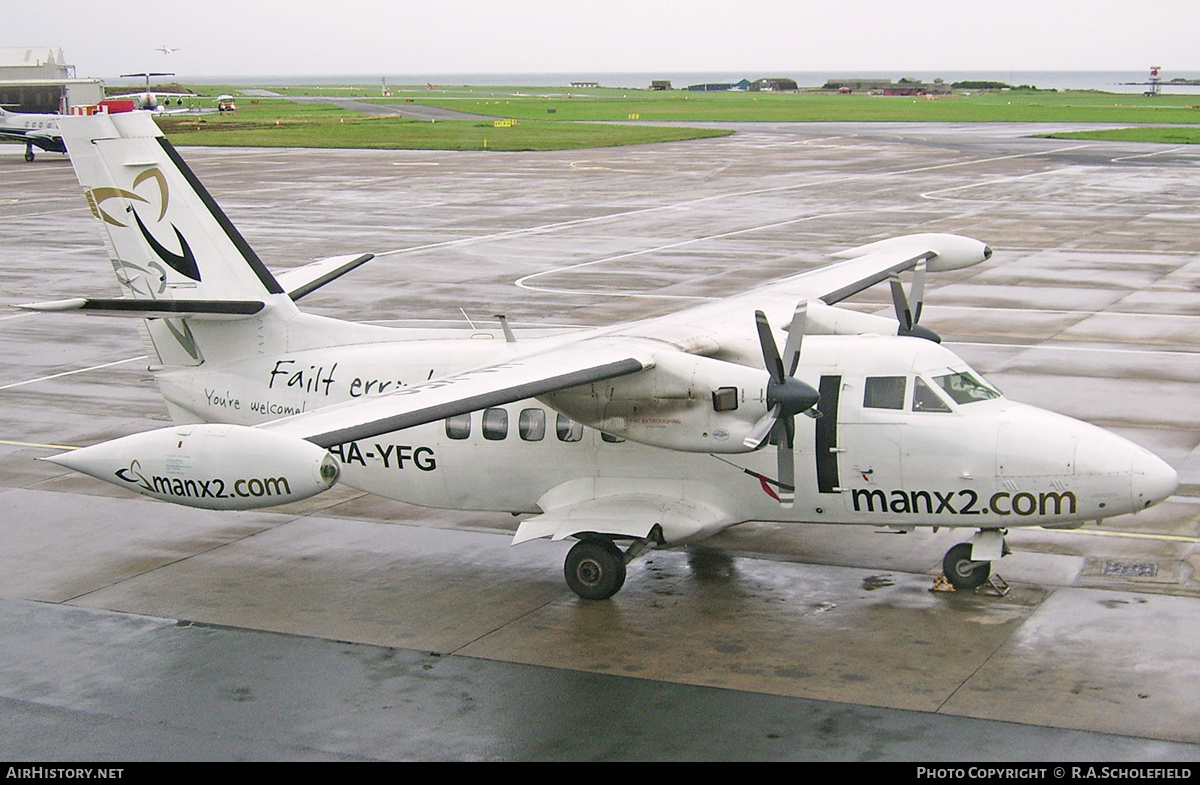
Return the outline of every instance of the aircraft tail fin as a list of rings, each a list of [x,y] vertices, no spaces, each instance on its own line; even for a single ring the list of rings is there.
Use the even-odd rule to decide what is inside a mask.
[[[126,299],[151,301],[182,300],[190,302],[261,302],[263,306],[255,318],[266,323],[297,312],[286,292],[157,126],[148,112],[61,118],[60,127],[73,165],[93,215],[99,220],[116,276]],[[150,342],[162,366],[197,365],[216,354],[228,359],[247,352],[252,343],[262,349],[262,329],[244,329],[245,345],[227,328],[207,342],[203,333],[216,330],[211,321],[187,319],[187,308],[148,308],[145,324]]]
[[[247,299],[284,293],[282,288],[146,112],[62,118],[61,127],[75,169],[93,214],[102,221],[120,281],[132,297],[171,298],[182,292],[189,299]]]

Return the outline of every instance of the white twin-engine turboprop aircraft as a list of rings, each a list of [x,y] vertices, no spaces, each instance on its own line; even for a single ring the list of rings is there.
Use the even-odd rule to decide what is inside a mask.
[[[274,274],[262,263],[146,113],[61,119],[70,156],[92,211],[101,224],[124,298],[61,300],[25,308],[139,317],[153,358],[152,368],[176,425],[110,441],[47,459],[156,499],[195,507],[238,510],[290,502],[317,494],[340,482],[378,495],[433,507],[526,514],[513,544],[536,538],[575,538],[564,567],[568,586],[583,598],[606,599],[622,587],[628,561],[648,548],[693,542],[745,521],[863,524],[900,529],[955,526],[977,529],[972,539],[948,550],[942,565],[956,587],[979,586],[1006,550],[1004,535],[1013,526],[1075,527],[1084,521],[1135,512],[1166,498],[1176,487],[1176,472],[1150,452],[1089,424],[1008,400],[918,324],[925,274],[978,264],[992,255],[985,244],[959,236],[926,234],[887,239],[838,254],[839,262],[742,294],[671,315],[605,328],[514,332],[503,319],[480,340],[479,330],[413,329],[356,324],[301,313],[294,301],[370,258],[342,256]],[[833,303],[890,278],[898,320],[831,307]],[[915,278],[908,295],[895,276],[911,269]]]

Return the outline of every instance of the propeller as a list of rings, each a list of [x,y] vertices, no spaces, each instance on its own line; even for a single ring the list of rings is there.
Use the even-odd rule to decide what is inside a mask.
[[[897,318],[899,324],[898,335],[918,337],[940,343],[940,337],[933,331],[919,325],[923,304],[923,297],[927,264],[922,258],[914,268],[914,275],[910,293],[907,297],[898,275],[892,274],[889,279]]]
[[[802,413],[811,413],[820,399],[819,393],[809,385],[795,378],[805,327],[807,312],[807,301],[801,301],[797,306],[789,330],[784,352],[781,357],[765,312],[755,311],[758,334],[769,379],[766,398],[767,412],[755,425],[744,441],[744,446],[756,450],[770,437],[777,446],[779,498],[783,506],[790,507],[794,500],[795,479],[794,458],[795,415]]]

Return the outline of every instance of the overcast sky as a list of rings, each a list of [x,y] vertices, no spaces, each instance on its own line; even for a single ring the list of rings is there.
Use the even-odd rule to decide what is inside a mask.
[[[0,27],[1,47],[60,47],[81,76],[107,77],[149,70],[175,72],[184,82],[189,76],[512,73],[592,74],[623,72],[707,72],[754,76],[810,72],[922,72],[1086,70],[1143,73],[1160,64],[1166,76],[1200,72],[1200,0],[790,0],[156,0],[55,0],[42,4],[11,1]],[[154,50],[163,45],[180,49],[169,56]]]

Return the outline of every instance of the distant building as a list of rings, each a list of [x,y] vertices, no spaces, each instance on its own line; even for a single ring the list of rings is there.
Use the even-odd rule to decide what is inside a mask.
[[[600,86],[599,82],[589,81],[577,81],[570,83],[571,87],[576,88],[599,88]]]
[[[836,90],[841,93],[864,92],[874,95],[896,96],[943,95],[951,93],[951,87],[941,79],[936,79],[931,83],[905,79],[895,82],[885,79],[862,79],[849,78],[828,80],[822,88],[828,90]]]
[[[74,66],[66,63],[61,49],[49,48],[12,47],[0,49],[0,104],[18,111],[68,113],[73,106],[95,105],[105,98],[103,84],[100,79],[80,79],[76,77]]]
[[[753,81],[749,88],[752,91],[775,91],[779,92],[790,91],[796,91],[799,89],[796,81],[789,78],[764,78]]]
[[[687,86],[687,90],[692,91],[712,92],[719,91],[742,91],[749,90],[752,83],[748,80],[744,79],[735,83],[706,83]]]
[[[672,89],[671,80],[653,80],[649,89],[653,91],[663,91]]]

